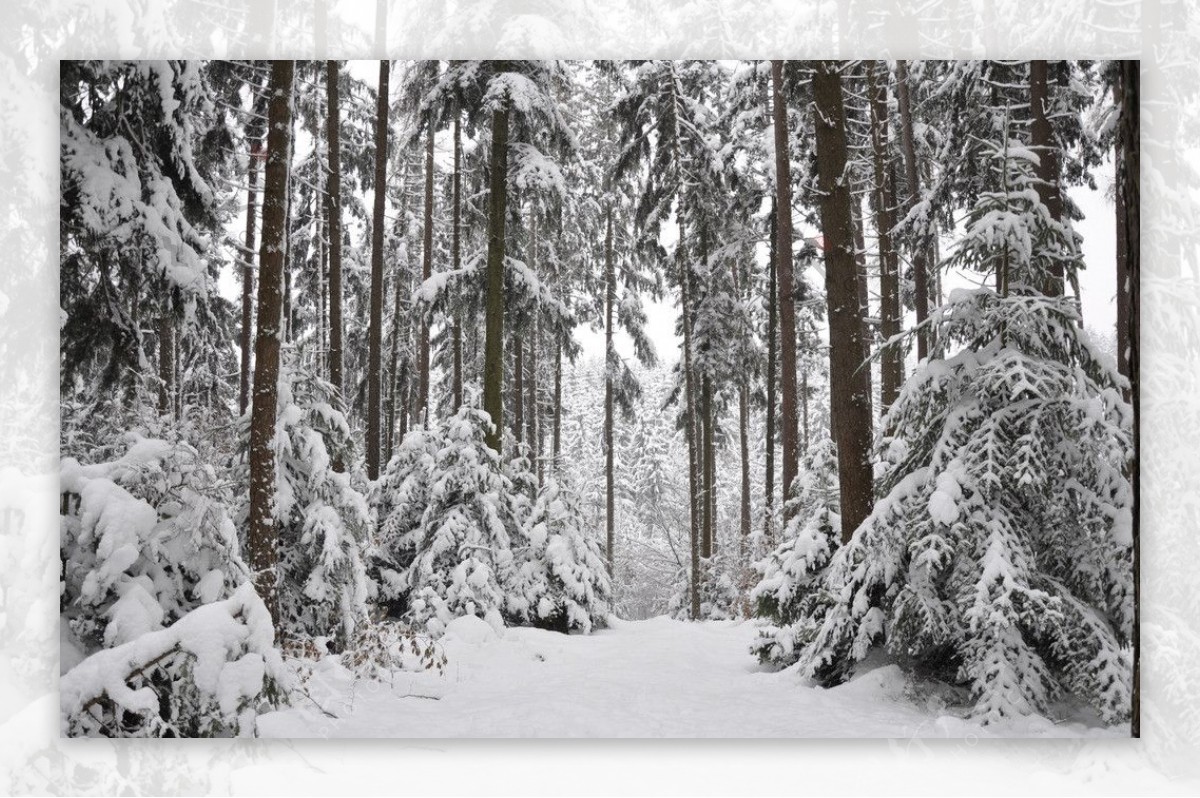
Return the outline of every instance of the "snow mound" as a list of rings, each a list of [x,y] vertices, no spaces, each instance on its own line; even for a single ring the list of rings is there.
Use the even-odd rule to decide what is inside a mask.
[[[497,640],[499,636],[494,626],[483,619],[469,615],[456,618],[446,625],[443,642],[456,641],[474,646],[479,646]]]

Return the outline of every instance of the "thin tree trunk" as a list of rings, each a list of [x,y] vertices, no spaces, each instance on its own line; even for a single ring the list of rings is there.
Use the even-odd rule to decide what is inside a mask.
[[[277,526],[273,512],[276,494],[274,448],[277,393],[281,342],[282,278],[286,245],[286,210],[288,191],[293,70],[293,61],[273,61],[271,66],[268,139],[264,186],[262,239],[258,296],[258,328],[256,337],[249,453],[249,486],[250,498],[248,547],[249,563],[257,593],[266,605],[276,626],[277,636],[282,637],[278,605]]]
[[[701,408],[700,412],[702,435],[702,491],[704,532],[703,536],[702,557],[712,558],[716,552],[717,544],[715,537],[715,441],[714,405],[711,378],[707,373],[701,377]]]
[[[607,209],[605,249],[605,407],[604,430],[606,495],[606,547],[608,571],[611,579],[614,571],[614,524],[615,506],[614,473],[614,387],[613,383],[615,354],[613,339],[613,318],[615,298],[615,270],[613,260],[613,227],[612,208],[610,204]]]
[[[906,62],[900,59],[897,63],[897,95],[901,126],[901,136],[906,175],[909,191],[907,210],[911,211],[920,200],[920,188],[911,109],[910,89]],[[914,302],[917,324],[921,325],[928,317],[929,286],[928,281],[928,249],[924,234],[916,236],[912,256],[914,279]],[[928,356],[930,343],[928,329],[923,329],[917,334],[918,358],[923,360]]]
[[[426,139],[423,244],[422,280],[429,280],[432,275],[433,243],[434,160],[434,131],[431,117]],[[430,379],[430,347],[429,324],[424,318],[417,322],[420,328],[418,360],[419,380],[416,410],[423,425],[428,427],[428,410]]]
[[[749,420],[749,387],[747,375],[740,375],[738,416],[739,422],[739,447],[741,475],[739,557],[744,562],[747,555],[747,546],[751,531],[751,491],[748,428]],[[731,265],[734,290],[739,299],[749,299],[749,276],[748,272],[740,281],[737,265]]]
[[[557,478],[561,452],[561,427],[562,405],[562,341],[556,341],[555,356],[554,399],[552,445],[552,468]]]
[[[452,188],[453,198],[452,221],[452,270],[456,272],[461,268],[461,184],[462,150],[460,122],[461,113],[456,102],[453,129],[453,167]],[[463,402],[462,326],[457,310],[454,315],[452,331],[453,359],[453,410],[457,413]]]
[[[337,61],[327,60],[326,65],[327,116],[328,173],[326,194],[329,246],[329,378],[337,393],[337,404],[344,409],[343,340],[342,301],[343,297],[341,251],[342,242],[341,211],[339,68]],[[344,465],[338,457],[333,464],[335,471],[343,471]]]
[[[787,505],[786,499],[798,471],[799,453],[797,444],[796,379],[796,329],[792,259],[792,226],[790,154],[787,114],[783,93],[782,61],[774,60],[771,64],[776,177],[776,250],[780,336],[781,371],[782,479],[785,512]]]
[[[871,413],[870,405],[873,398],[873,384],[871,360],[871,343],[873,339],[868,294],[868,279],[861,204],[858,199],[852,195],[851,200],[852,220],[854,235],[856,274],[856,284],[861,332],[861,348],[859,369],[863,372],[863,378],[866,383],[866,399],[868,403],[868,418]]]
[[[489,216],[486,297],[483,410],[490,415],[493,427],[486,441],[495,451],[500,452],[502,447],[503,397],[504,272],[506,195],[507,189],[508,108],[501,107],[493,110],[491,171],[489,185]]]
[[[690,585],[691,616],[693,620],[699,619],[700,611],[699,585],[700,563],[700,540],[701,534],[700,521],[698,459],[696,432],[696,421],[691,352],[691,306],[690,293],[691,269],[687,264],[683,223],[681,223],[676,251],[680,269],[681,297],[681,310],[684,334],[683,349],[683,367],[684,417],[685,435],[689,456],[689,500],[691,572]]]
[[[834,439],[838,450],[842,537],[845,543],[870,512],[873,498],[872,474],[869,458],[871,439],[871,421],[864,370],[859,368],[862,349],[862,325],[859,319],[851,198],[848,184],[843,179],[848,154],[841,80],[836,62],[821,62],[814,73],[813,84],[821,225],[826,245],[826,284],[829,320],[830,358],[830,403],[838,409],[833,419]]]
[[[374,203],[372,223],[372,248],[369,327],[368,332],[368,363],[367,367],[368,409],[366,431],[366,463],[368,480],[377,480],[380,471],[381,381],[383,286],[383,254],[386,201],[386,175],[388,140],[388,113],[390,62],[385,59],[380,61],[377,102],[375,175],[374,180]]]
[[[243,254],[244,261],[242,271],[241,344],[239,414],[244,415],[249,403],[251,355],[253,315],[252,311],[254,282],[254,255],[256,238],[258,162],[263,153],[262,141],[251,139],[248,174],[246,230]]]
[[[896,224],[895,213],[894,180],[888,155],[888,121],[886,64],[882,82],[876,79],[876,68],[873,64],[867,72],[871,106],[871,135],[874,160],[875,196],[875,224],[879,241],[881,337],[885,343],[900,334],[901,322],[899,296],[899,263],[891,233]],[[898,346],[886,346],[881,356],[881,377],[880,396],[881,414],[887,412],[898,396],[903,380],[903,353]]]
[[[778,349],[777,318],[778,299],[777,288],[777,206],[773,200],[770,219],[768,309],[766,399],[766,456],[764,482],[764,534],[767,546],[770,547],[774,539],[775,445],[776,427],[776,358]]]
[[[402,439],[397,437],[397,416],[401,404],[400,397],[402,386],[399,377],[399,366],[403,327],[403,286],[407,264],[397,256],[392,272],[393,286],[393,320],[391,336],[391,349],[387,414],[388,419],[387,450],[389,457],[394,454]],[[401,181],[401,204],[396,226],[399,237],[403,240],[407,218],[408,188],[408,160],[404,159]]]
[[[539,434],[538,369],[538,351],[540,344],[541,321],[539,309],[535,309],[535,316],[533,322],[529,345],[528,417],[528,439],[535,473],[540,485],[542,478],[542,463]],[[537,250],[538,236],[536,205],[531,203],[530,212],[530,239],[528,260],[530,271],[537,276]]]
[[[513,432],[515,441],[518,445],[524,443],[524,340],[524,336],[514,329],[512,334],[511,343],[514,352],[513,391]]]

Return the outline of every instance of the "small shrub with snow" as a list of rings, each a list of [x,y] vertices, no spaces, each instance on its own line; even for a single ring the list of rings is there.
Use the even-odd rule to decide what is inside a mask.
[[[828,564],[839,543],[840,517],[836,449],[830,437],[820,437],[807,451],[791,491],[784,515],[789,518],[780,545],[753,566],[761,577],[749,596],[761,625],[751,651],[762,661],[788,666],[796,661],[800,647],[811,641],[814,631],[811,620],[816,594],[808,589]]]
[[[60,488],[65,497],[60,546],[63,565],[63,581],[60,597],[61,612],[72,631],[86,649],[120,645],[177,620],[199,605],[226,598],[248,573],[240,555],[235,527],[225,508],[229,495],[212,467],[201,461],[195,447],[129,434],[127,453],[112,462],[83,465],[69,457],[60,466]]]
[[[166,628],[146,632],[129,641],[90,655],[60,678],[61,732],[68,736],[119,737],[205,737],[254,736],[258,713],[284,702],[288,682],[279,653],[274,647],[274,632],[267,609],[248,582],[239,587],[230,598],[196,608]]]
[[[587,532],[576,498],[553,479],[547,479],[538,493],[525,526],[525,545],[519,549],[509,594],[508,612],[520,622],[561,632],[576,631],[587,633],[604,624],[611,605],[611,584],[599,543]]]
[[[485,443],[485,433],[491,423],[486,413],[465,404],[455,415],[442,419],[434,429],[410,431],[384,477],[388,495],[380,496],[388,510],[381,524],[379,552],[385,564],[381,569],[382,595],[404,599],[411,622],[438,637],[453,618],[469,615],[498,620],[505,605],[505,589],[512,576],[512,536],[519,533],[519,520],[513,499],[514,489],[496,452]]]
[[[1057,264],[1070,274],[1079,264],[1070,230],[1051,218],[1035,193],[1028,151],[998,147],[994,155],[1002,172],[1002,191],[983,193],[969,217],[957,258],[976,271],[999,273],[1001,289],[956,290],[930,320],[946,353],[925,361],[908,380],[884,424],[898,433],[888,448],[890,466],[882,482],[883,499],[812,586],[811,638],[800,655],[805,673],[826,683],[841,682],[872,649],[883,645],[903,663],[958,681],[970,688],[975,714],[986,722],[1047,711],[1052,701],[1065,694],[1088,702],[1107,723],[1122,722],[1130,713],[1131,669],[1127,653],[1134,623],[1131,548],[1132,494],[1128,475],[1132,413],[1122,394],[1126,382],[1090,344],[1072,299],[1040,293]]]

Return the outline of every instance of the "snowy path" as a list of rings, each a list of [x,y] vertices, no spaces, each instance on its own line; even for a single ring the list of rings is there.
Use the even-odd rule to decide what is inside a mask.
[[[746,649],[754,634],[753,624],[728,622],[685,623],[664,618],[634,622],[616,621],[614,627],[588,636],[566,636],[534,629],[507,629],[499,639],[484,622],[471,619],[456,620],[442,642],[450,662],[443,677],[432,673],[398,673],[392,685],[354,679],[332,659],[324,660],[306,687],[312,700],[297,698],[292,708],[260,717],[260,734],[275,737],[814,737],[1116,736],[1122,732],[1030,719],[1012,727],[980,729],[976,724],[933,711],[906,694],[903,678],[894,666],[874,670],[831,691],[806,686],[794,673],[769,673],[759,668]]]

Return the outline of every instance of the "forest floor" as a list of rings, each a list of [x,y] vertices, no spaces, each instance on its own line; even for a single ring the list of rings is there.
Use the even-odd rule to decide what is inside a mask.
[[[611,627],[583,637],[520,627],[498,634],[482,620],[463,617],[453,622],[440,643],[449,662],[443,672],[397,672],[391,682],[357,679],[332,656],[316,664],[290,708],[260,716],[259,733],[268,737],[399,737],[874,737],[911,738],[1128,736],[1127,727],[1103,728],[1079,714],[1056,722],[1038,717],[987,727],[966,719],[938,691],[913,688],[895,665],[878,666],[831,690],[811,686],[792,671],[771,672],[758,665],[747,650],[756,629],[751,622],[683,622],[661,617],[643,621],[612,621]]]

